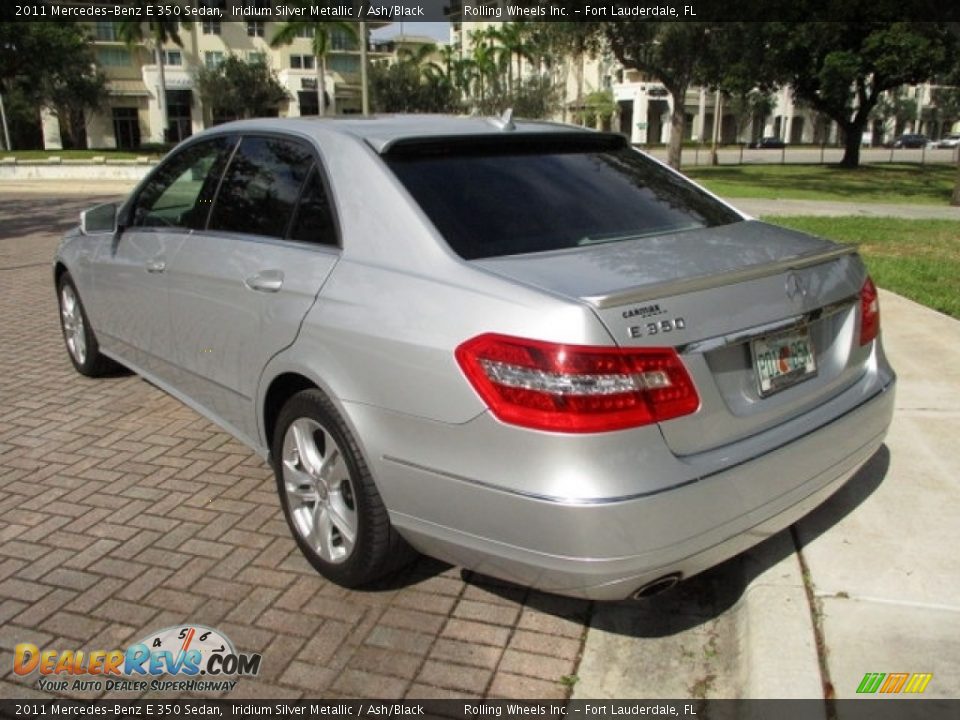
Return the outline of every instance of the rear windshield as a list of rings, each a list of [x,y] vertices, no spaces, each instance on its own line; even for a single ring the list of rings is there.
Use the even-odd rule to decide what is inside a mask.
[[[486,147],[422,154],[407,152],[384,159],[452,248],[461,258],[474,259],[550,251],[728,224],[741,220],[740,216],[657,163],[628,148],[601,147],[592,149],[538,146],[525,150],[516,146],[499,151]]]

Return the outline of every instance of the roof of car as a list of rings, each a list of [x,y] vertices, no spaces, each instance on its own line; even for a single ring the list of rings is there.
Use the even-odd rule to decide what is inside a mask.
[[[351,136],[366,142],[379,153],[385,153],[396,141],[412,139],[525,133],[590,132],[581,127],[543,121],[512,120],[507,117],[493,117],[432,115],[380,115],[367,117],[332,117],[268,118],[238,121],[218,126],[215,130],[289,130],[311,135],[332,132]]]

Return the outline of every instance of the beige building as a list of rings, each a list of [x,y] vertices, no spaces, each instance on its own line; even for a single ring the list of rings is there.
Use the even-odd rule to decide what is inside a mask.
[[[773,105],[770,113],[753,117],[737,117],[731,108],[718,105],[716,95],[707,88],[693,87],[687,91],[684,106],[686,118],[684,140],[711,143],[714,134],[717,109],[721,120],[716,129],[720,143],[748,143],[764,137],[777,137],[789,144],[834,143],[840,139],[837,124],[797,104],[789,87],[780,88],[772,97]],[[623,67],[609,52],[583,58],[582,80],[582,97],[598,90],[611,90],[617,109],[611,127],[629,136],[632,143],[639,145],[665,144],[670,142],[673,99],[663,84],[637,70]],[[554,63],[551,78],[562,87],[561,104],[553,120],[572,123],[577,119],[579,59],[567,56]],[[917,119],[897,127],[895,121],[875,125],[864,137],[864,144],[877,144],[889,141],[899,132],[922,132],[931,137],[939,137],[940,132],[949,132],[949,128],[934,127]],[[461,57],[469,57],[473,51],[476,31],[503,26],[503,21],[474,20],[451,23],[450,42],[460,50]],[[929,109],[932,99],[932,86],[927,84],[903,88],[921,110]],[[525,75],[540,72],[540,68],[524,60],[521,66]]]
[[[115,22],[90,23],[96,62],[108,77],[110,98],[104,110],[87,121],[88,146],[92,148],[136,148],[143,144],[178,141],[213,124],[215,119],[195,89],[195,73],[198,68],[215,66],[231,53],[247,60],[263,59],[276,73],[279,81],[287,90],[289,100],[276,109],[279,116],[317,115],[319,110],[317,87],[318,75],[309,32],[289,44],[272,49],[269,43],[280,23],[255,21],[197,21],[180,29],[181,47],[169,41],[163,48],[165,91],[161,96],[160,75],[152,42],[147,42],[131,47],[119,39]],[[334,30],[326,60],[327,72],[324,82],[329,114],[348,114],[361,112],[359,43],[345,32]],[[55,116],[43,112],[44,145],[48,148],[61,148],[59,124]],[[369,53],[370,60],[395,58],[393,42],[370,42]],[[169,125],[164,133],[161,102],[167,102]],[[386,23],[367,23],[369,29]]]

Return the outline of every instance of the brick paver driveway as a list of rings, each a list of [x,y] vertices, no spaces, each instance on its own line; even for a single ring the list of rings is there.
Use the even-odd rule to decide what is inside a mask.
[[[111,650],[165,627],[186,622],[202,623],[223,630],[241,651],[264,653],[260,678],[240,682],[230,697],[449,696],[565,697],[578,660],[590,605],[493,583],[423,559],[386,586],[367,592],[349,592],[323,581],[299,555],[282,518],[270,469],[249,451],[195,413],[134,375],[89,381],[73,371],[61,342],[50,262],[60,232],[91,199],[4,195],[0,193],[0,698],[35,695],[36,672],[25,681],[12,672],[12,646],[22,641],[53,649]]]

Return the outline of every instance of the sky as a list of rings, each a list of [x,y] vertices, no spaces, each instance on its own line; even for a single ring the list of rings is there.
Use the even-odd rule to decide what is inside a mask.
[[[370,32],[375,39],[385,39],[400,34],[429,36],[439,41],[449,42],[450,23],[445,22],[395,22],[387,26]]]
[[[450,23],[446,21],[426,22],[395,22],[385,27],[372,31],[371,34],[374,39],[386,39],[401,34],[429,36],[438,41],[449,42]],[[445,17],[444,8],[450,4],[450,0],[417,0],[415,4],[421,6],[428,17],[439,18]],[[392,4],[387,0],[379,0],[379,4],[387,5]]]

